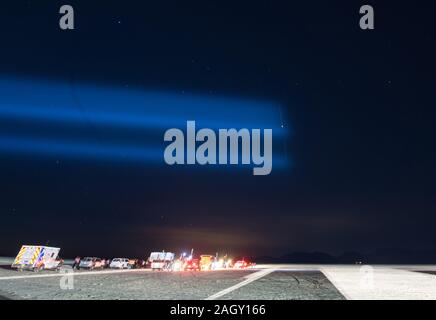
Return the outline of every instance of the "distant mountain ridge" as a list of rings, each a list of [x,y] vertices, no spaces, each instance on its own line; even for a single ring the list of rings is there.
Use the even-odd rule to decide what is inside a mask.
[[[284,255],[280,257],[260,256],[252,259],[258,263],[286,263],[329,264],[353,264],[357,263],[370,264],[436,264],[436,251],[416,251],[404,249],[390,248],[386,249],[380,249],[368,254],[364,254],[357,252],[349,251],[337,256],[322,252],[303,252],[299,251]]]

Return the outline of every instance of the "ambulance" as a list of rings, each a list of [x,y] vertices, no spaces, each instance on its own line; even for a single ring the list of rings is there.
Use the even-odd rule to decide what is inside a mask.
[[[51,247],[35,245],[23,245],[20,250],[15,259],[11,267],[17,269],[18,271],[27,270],[31,270],[36,272],[44,269],[49,270],[58,270],[61,266],[61,261],[58,257],[59,252],[60,248]]]

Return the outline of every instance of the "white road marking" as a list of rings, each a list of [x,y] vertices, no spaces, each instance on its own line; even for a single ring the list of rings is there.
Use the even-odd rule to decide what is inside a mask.
[[[68,275],[78,276],[87,275],[91,275],[114,274],[120,273],[137,272],[149,272],[152,270],[148,269],[128,269],[126,270],[121,270],[99,271],[90,271],[82,272],[62,273],[42,274],[30,275],[12,276],[0,277],[0,281],[3,280],[13,280],[22,279],[39,278],[43,278],[60,277]]]
[[[244,276],[245,280],[235,285],[221,291],[212,295],[205,299],[206,300],[214,300],[223,296],[233,291],[259,279],[277,270],[272,268],[268,269],[264,269],[257,272],[251,274],[245,277]]]
[[[312,268],[296,268],[288,267],[286,268],[274,268],[274,271],[293,272],[320,272],[320,269]],[[253,270],[265,270],[265,268],[253,268],[255,269],[250,269]]]
[[[333,285],[343,296],[346,300],[351,300],[351,298],[348,294],[346,290],[341,286],[340,281],[336,281],[336,278],[334,274],[325,269],[320,269],[320,270],[324,275]]]
[[[371,276],[370,283],[365,282],[364,275],[361,271],[360,267],[355,266],[329,267],[325,266],[321,270],[329,280],[341,293],[346,299],[357,300],[399,300],[403,299],[412,300],[416,299],[421,300],[427,299],[432,300],[436,300],[436,277],[433,275],[384,267],[373,267]]]
[[[372,289],[361,285],[362,279],[361,266],[351,265],[320,265],[284,264],[282,265],[258,265],[252,269],[253,273],[244,278],[243,281],[231,287],[221,291],[207,298],[209,300],[217,299],[231,292],[263,277],[275,271],[313,271],[318,270],[322,272],[328,279],[340,292],[346,299],[432,299],[436,300],[436,276],[422,273],[408,271],[403,269],[436,270],[436,266],[406,266],[394,265],[390,266],[384,265],[373,266],[374,272],[373,276],[374,280],[374,285]],[[110,270],[96,271],[74,272],[73,276],[90,275],[98,275],[136,272],[137,273],[149,272],[152,270],[146,269],[135,269],[131,270]],[[66,273],[54,273],[32,274],[0,277],[0,280],[13,280],[37,278],[42,278],[61,277],[67,275]]]

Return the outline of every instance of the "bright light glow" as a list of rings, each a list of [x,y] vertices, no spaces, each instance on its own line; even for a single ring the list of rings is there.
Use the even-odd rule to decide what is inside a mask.
[[[281,128],[282,121],[280,107],[277,103],[255,99],[247,99],[201,95],[171,93],[157,90],[153,91],[79,84],[73,85],[67,83],[36,80],[3,78],[0,82],[0,152],[19,154],[26,153],[47,156],[64,156],[76,158],[88,158],[109,161],[122,161],[151,162],[164,164],[163,153],[166,145],[163,140],[165,129],[183,127],[188,120],[195,120],[200,129],[205,127],[213,129],[228,128],[269,128],[273,129],[274,160],[274,169],[287,166],[288,160],[280,151],[281,142],[286,136],[288,128]]]
[[[178,260],[174,263],[174,268],[173,266],[174,271],[181,271],[182,269],[182,262]]]

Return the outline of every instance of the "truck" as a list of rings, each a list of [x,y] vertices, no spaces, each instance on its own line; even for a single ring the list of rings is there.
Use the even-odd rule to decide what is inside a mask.
[[[151,265],[151,269],[154,270],[164,270],[168,271],[172,270],[173,265],[175,256],[175,254],[170,252],[166,252],[162,251],[163,252],[152,252],[149,257],[148,260]]]
[[[60,248],[37,245],[23,245],[20,250],[11,266],[19,271],[26,270],[31,270],[35,272],[46,269],[47,270],[59,270],[62,264],[62,260],[58,259]]]
[[[193,258],[186,260],[183,265],[183,271],[200,271],[200,263],[199,259]]]
[[[211,255],[200,255],[200,260],[199,265],[200,263],[200,268],[203,272],[204,270],[207,271],[212,270],[214,261],[215,261],[215,256]]]

